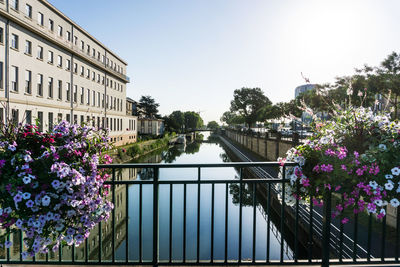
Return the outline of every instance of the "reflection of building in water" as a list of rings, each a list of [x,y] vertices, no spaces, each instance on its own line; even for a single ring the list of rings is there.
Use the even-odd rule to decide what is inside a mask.
[[[126,199],[127,201],[126,188],[129,185],[115,185],[115,220],[115,251],[126,238]],[[102,246],[101,256],[102,260],[110,260],[112,257],[112,215],[107,222],[102,222],[101,228]],[[91,232],[91,234],[87,240],[88,258],[90,260],[97,260],[99,256],[99,226],[97,225]],[[126,168],[118,171],[117,170],[115,179],[116,181],[127,180],[137,180],[138,169],[132,168]],[[19,255],[20,239],[19,234],[12,235],[10,240],[13,241],[13,246],[10,250],[10,257],[15,260],[19,260],[20,254]],[[85,242],[80,246],[75,248],[75,261],[84,261],[86,257],[85,251],[86,247]],[[62,247],[62,260],[70,261],[72,258],[72,247],[68,246]],[[50,252],[47,259],[51,260],[59,260],[59,253],[58,252]],[[4,259],[6,254],[4,249],[0,249],[0,257]],[[36,260],[45,260],[47,256],[43,255],[36,256]],[[112,195],[110,191],[110,195],[106,198],[110,201],[112,201]]]

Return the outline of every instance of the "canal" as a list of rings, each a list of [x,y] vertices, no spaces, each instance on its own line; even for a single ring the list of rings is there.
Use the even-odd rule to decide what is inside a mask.
[[[197,185],[187,184],[186,211],[186,242],[183,244],[183,207],[184,198],[183,185],[172,185],[160,185],[159,192],[159,255],[160,261],[168,261],[170,244],[172,248],[171,253],[172,261],[182,261],[185,246],[187,261],[196,260],[197,254],[197,206],[198,190]],[[213,253],[211,252],[211,223],[212,189],[210,184],[202,184],[200,190],[200,225],[199,254],[200,260],[210,260],[212,253],[214,260],[223,260],[225,256],[225,208],[226,188],[228,188],[228,221],[227,256],[229,260],[237,260],[239,247],[239,184],[233,184],[215,184],[214,210]],[[129,198],[128,224],[129,240],[129,260],[138,261],[141,253],[143,261],[152,261],[152,249],[153,231],[152,216],[153,198],[152,185],[130,185],[128,190]],[[181,164],[190,163],[219,163],[232,161],[217,138],[210,137],[208,132],[203,133],[205,142],[195,142],[185,145],[179,145],[144,156],[134,161],[136,163],[177,163]],[[270,222],[270,226],[267,230],[267,216],[262,205],[256,204],[256,260],[265,260],[268,254],[271,259],[280,260],[280,234],[273,222]],[[243,187],[242,208],[242,259],[252,259],[253,213],[252,190],[247,183]],[[196,168],[187,168],[185,169],[160,169],[159,180],[196,180],[198,174]],[[204,168],[201,172],[201,179],[239,179],[239,172],[234,168]],[[153,175],[152,170],[146,169],[132,169],[121,173],[123,179],[132,179],[145,180],[152,179]],[[116,253],[116,260],[124,260],[126,256],[126,242],[124,233],[117,230],[120,235],[121,242],[115,242],[118,246]],[[116,204],[116,217],[121,216],[118,205],[123,204],[124,195],[122,190],[120,197],[117,189]],[[284,248],[284,259],[292,258],[293,252],[285,241]],[[172,190],[172,231],[170,236],[170,194]],[[267,245],[267,238],[271,239],[269,249]],[[142,195],[142,207],[140,207],[140,195]],[[124,222],[124,218],[120,217],[119,221]]]

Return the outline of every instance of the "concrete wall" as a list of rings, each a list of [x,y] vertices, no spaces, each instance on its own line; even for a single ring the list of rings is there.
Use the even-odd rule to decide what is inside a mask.
[[[230,130],[226,130],[225,135],[230,139],[250,150],[265,159],[271,161],[275,161],[279,157],[284,157],[287,151],[295,145],[298,143],[296,142],[289,141],[285,140],[281,140],[278,136],[277,138],[273,138],[269,136],[265,137],[253,136],[240,132]]]

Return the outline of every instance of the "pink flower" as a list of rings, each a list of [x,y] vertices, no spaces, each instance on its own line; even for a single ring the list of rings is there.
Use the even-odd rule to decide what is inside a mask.
[[[324,164],[321,165],[321,170],[325,172],[329,172],[328,173],[333,171],[333,165],[329,164],[326,165]]]
[[[347,224],[349,221],[350,220],[346,217],[344,217],[341,221],[342,224]]]
[[[363,169],[359,168],[356,170],[356,174],[359,176],[363,175],[364,171]]]

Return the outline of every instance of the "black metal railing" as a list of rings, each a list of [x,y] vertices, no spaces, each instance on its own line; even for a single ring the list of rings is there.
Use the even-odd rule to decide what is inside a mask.
[[[15,242],[13,247],[0,251],[1,263],[48,264],[70,264],[74,265],[91,264],[131,264],[154,265],[162,264],[173,265],[225,265],[232,264],[261,265],[321,264],[326,267],[330,264],[391,263],[400,263],[398,255],[400,236],[398,226],[394,233],[394,251],[384,250],[393,243],[387,240],[386,216],[382,223],[369,214],[366,226],[359,230],[359,222],[362,218],[356,215],[351,224],[344,226],[340,220],[331,219],[331,210],[337,197],[330,192],[326,193],[324,206],[302,205],[297,200],[294,206],[286,205],[285,187],[289,186],[286,178],[271,177],[265,178],[261,174],[280,167],[277,162],[242,162],[236,163],[202,164],[123,164],[101,165],[97,167],[111,170],[111,179],[105,183],[111,186],[110,200],[114,203],[115,207],[108,222],[100,223],[87,240],[79,247],[62,247],[57,251],[40,257],[24,260],[20,256],[23,235],[7,236]],[[164,169],[195,169],[197,178],[193,179],[160,179],[160,171]],[[202,170],[215,168],[235,168],[239,174],[235,179],[211,179],[202,175]],[[177,243],[173,238],[175,216],[178,211],[182,222],[179,229],[181,253],[179,257],[174,256],[174,247]],[[209,209],[210,231],[202,232],[202,211],[205,207]],[[234,198],[231,191],[239,192],[234,202],[238,210],[237,217],[228,206],[230,198]],[[231,241],[231,220],[237,220],[237,241]],[[202,248],[204,233],[209,236],[206,254]],[[146,173],[146,179],[136,179],[138,169]],[[160,222],[160,216],[165,216],[164,207],[168,207],[167,220]],[[161,242],[161,236],[168,236],[168,246]],[[160,198],[162,187],[167,194],[162,194],[168,203],[164,203]],[[263,221],[260,226],[257,209],[261,210]],[[178,204],[174,197],[180,194],[184,195]],[[205,186],[209,199],[203,203]],[[131,209],[138,210],[137,219],[133,217]],[[290,163],[283,166],[283,174],[287,167],[295,165]],[[130,227],[134,219],[138,229]],[[278,183],[282,187],[281,191],[275,190]],[[244,229],[249,233],[249,237],[243,235]],[[195,199],[194,203],[188,202],[188,198]],[[224,218],[216,225],[217,218]],[[222,241],[217,243],[217,234]],[[126,176],[121,170],[128,170]],[[379,246],[380,256],[376,251]],[[137,255],[132,256],[133,249]],[[189,220],[196,223],[189,224]]]

